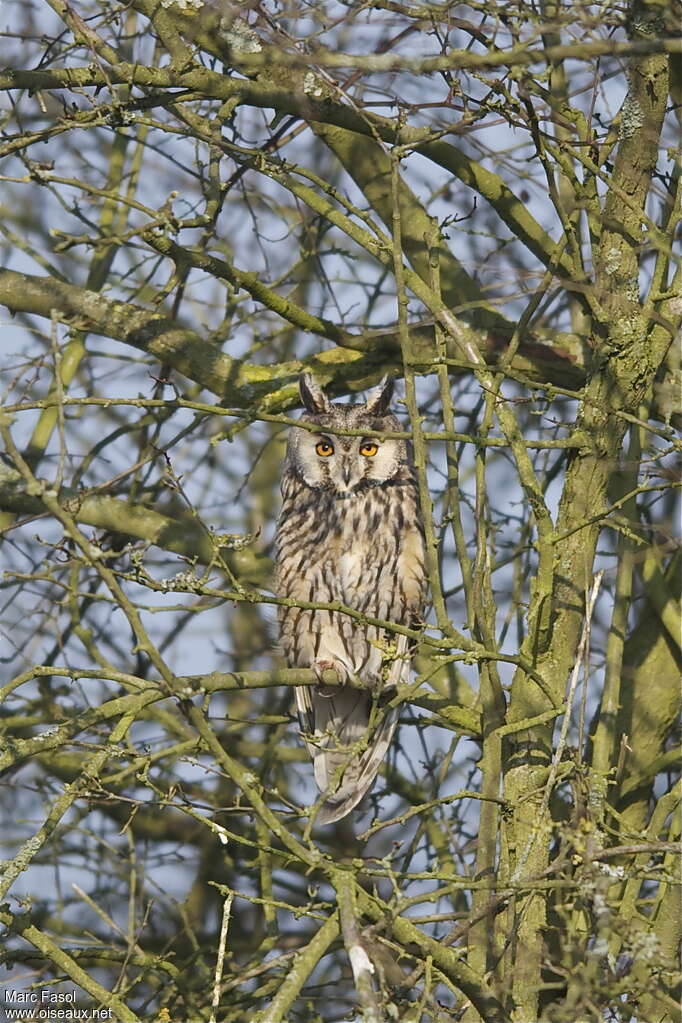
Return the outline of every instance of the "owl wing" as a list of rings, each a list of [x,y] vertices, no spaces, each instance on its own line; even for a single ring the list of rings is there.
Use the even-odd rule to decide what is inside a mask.
[[[391,744],[398,717],[397,708],[382,713],[377,695],[367,690],[339,686],[338,687],[306,687],[295,690],[300,725],[314,765],[315,781],[325,800],[315,817],[316,823],[323,825],[332,823],[344,817],[359,803],[371,786]],[[409,676],[408,638],[399,635],[395,659],[391,664],[382,692],[384,698]]]

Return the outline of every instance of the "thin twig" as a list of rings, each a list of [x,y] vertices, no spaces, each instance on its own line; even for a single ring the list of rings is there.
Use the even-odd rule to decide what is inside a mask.
[[[212,1002],[212,1009],[210,1019],[210,1023],[216,1023],[216,1016],[220,1001],[221,987],[227,940],[227,935],[231,910],[234,894],[231,892],[226,895],[223,907],[223,911],[217,958],[214,979]]]

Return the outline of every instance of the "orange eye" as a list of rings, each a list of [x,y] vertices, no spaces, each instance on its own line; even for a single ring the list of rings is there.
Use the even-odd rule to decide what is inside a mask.
[[[334,451],[333,445],[327,441],[321,441],[316,444],[315,450],[317,454],[321,457],[328,457],[332,455]]]
[[[378,446],[376,443],[368,441],[363,443],[360,448],[360,453],[364,456],[368,458],[374,457],[378,451]]]

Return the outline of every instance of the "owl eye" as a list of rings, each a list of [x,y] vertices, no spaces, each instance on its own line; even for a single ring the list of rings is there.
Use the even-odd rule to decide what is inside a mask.
[[[317,454],[321,457],[328,457],[332,455],[334,451],[333,445],[328,441],[321,441],[316,444],[315,450]]]
[[[369,441],[361,443],[363,444],[360,447],[360,453],[364,456],[369,458],[373,457],[377,454],[378,450],[378,446],[376,443]]]

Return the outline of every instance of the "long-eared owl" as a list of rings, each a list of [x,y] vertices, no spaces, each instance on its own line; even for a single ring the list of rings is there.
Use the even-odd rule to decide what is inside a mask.
[[[296,698],[300,728],[314,764],[315,780],[325,800],[315,819],[321,825],[339,820],[354,808],[372,784],[391,741],[397,718],[395,709],[382,714],[377,697],[409,678],[410,654],[406,638],[337,610],[302,608],[295,603],[340,603],[368,617],[408,627],[420,620],[425,596],[424,545],[417,488],[407,442],[374,434],[401,430],[397,418],[388,411],[394,384],[385,378],[361,405],[333,404],[309,374],[300,380],[300,394],[305,411],[300,420],[316,429],[291,428],[281,485],[283,500],[276,541],[276,592],[292,604],[279,607],[281,639],[289,666],[313,668],[321,680],[324,670],[334,669],[341,684],[354,678],[361,685],[297,687]],[[337,431],[358,431],[352,437]]]

